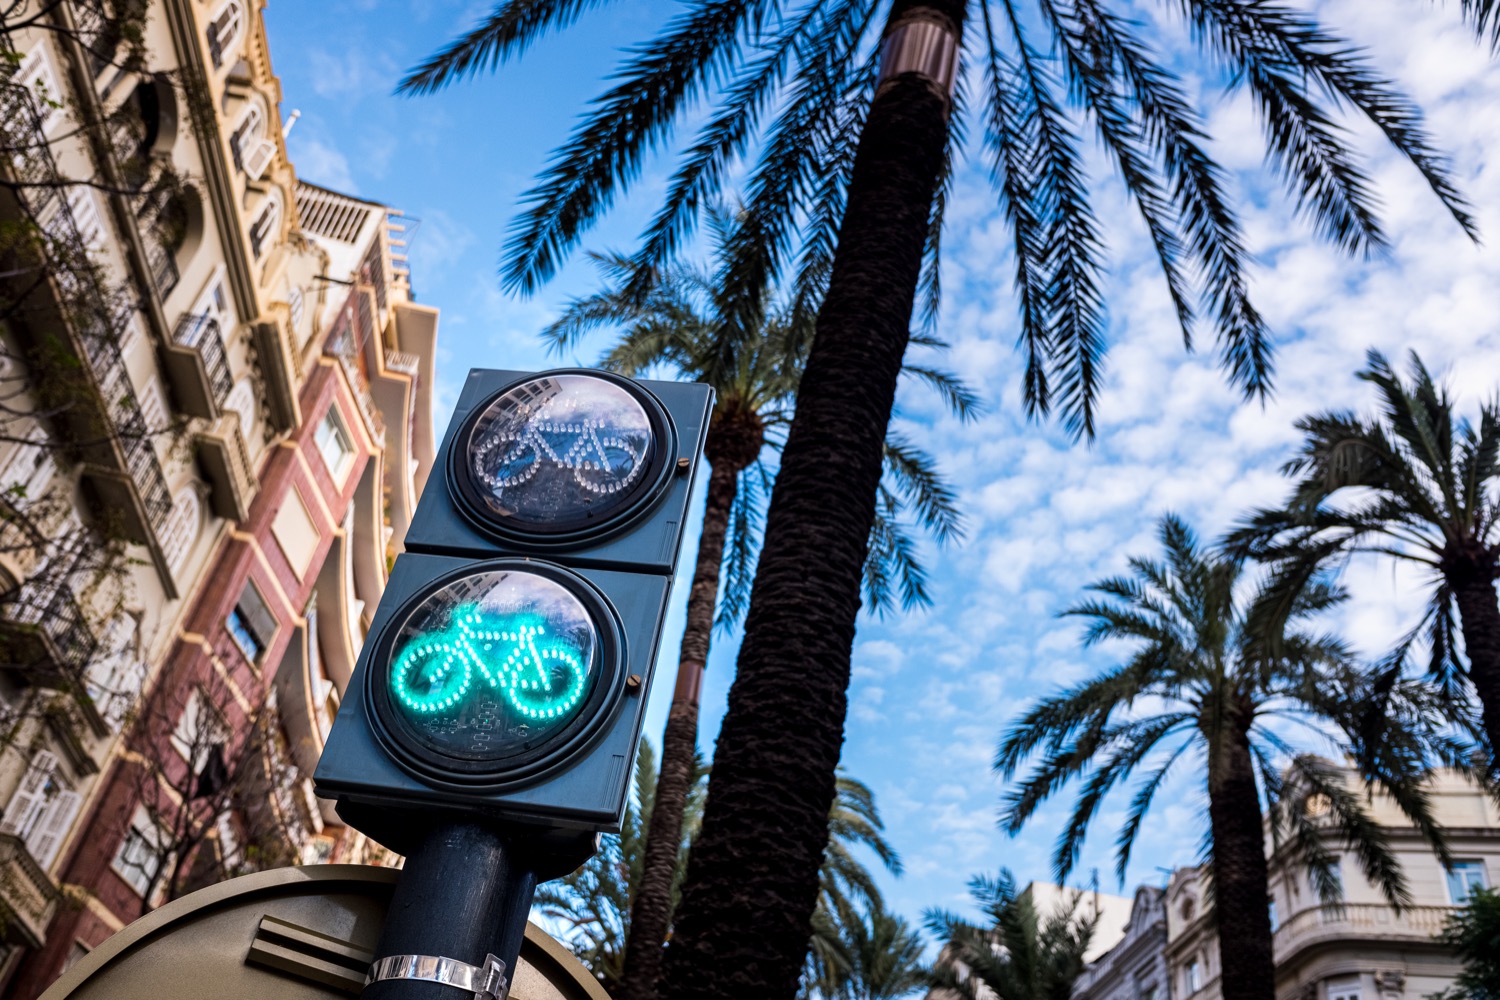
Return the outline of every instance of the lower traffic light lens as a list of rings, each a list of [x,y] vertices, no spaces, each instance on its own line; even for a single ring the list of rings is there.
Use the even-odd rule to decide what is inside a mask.
[[[395,638],[386,680],[392,706],[426,746],[443,754],[474,761],[500,761],[535,748],[566,728],[584,706],[597,678],[598,627],[582,601],[554,579],[525,571],[497,570],[461,577],[431,594],[411,612]]]

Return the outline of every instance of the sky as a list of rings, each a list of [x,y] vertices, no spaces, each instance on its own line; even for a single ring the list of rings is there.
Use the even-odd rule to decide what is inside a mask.
[[[1186,353],[1144,231],[1096,150],[1092,160],[1110,245],[1110,347],[1097,441],[1077,445],[1057,426],[1024,418],[1007,234],[979,162],[963,162],[944,240],[944,303],[937,331],[953,345],[943,360],[985,396],[988,414],[967,426],[946,417],[930,392],[902,389],[897,426],[934,454],[959,496],[969,530],[963,543],[925,553],[932,569],[932,609],[859,623],[843,766],[872,787],[905,874],[881,879],[889,907],[913,920],[929,907],[964,908],[967,878],[1007,865],[1021,881],[1050,879],[1050,852],[1070,797],[1060,797],[1015,838],[996,828],[1003,786],[990,767],[1000,732],[1031,701],[1114,662],[1121,649],[1080,650],[1078,623],[1058,618],[1090,582],[1123,570],[1128,556],[1156,554],[1156,519],[1172,510],[1211,540],[1250,507],[1278,502],[1288,486],[1276,470],[1297,448],[1296,418],[1329,406],[1371,410],[1372,392],[1354,376],[1371,346],[1395,358],[1414,348],[1471,412],[1500,385],[1500,166],[1500,74],[1455,16],[1456,5],[1393,0],[1324,0],[1310,5],[1361,46],[1426,109],[1429,125],[1474,206],[1487,246],[1470,243],[1409,168],[1366,126],[1351,127],[1381,194],[1392,250],[1372,260],[1351,260],[1313,236],[1266,167],[1253,109],[1185,67],[1243,210],[1248,243],[1257,259],[1252,296],[1274,329],[1278,347],[1276,393],[1267,404],[1245,403],[1223,380],[1211,351]],[[561,359],[548,356],[536,335],[567,299],[597,287],[589,266],[577,258],[534,298],[508,297],[497,281],[500,248],[524,191],[609,73],[623,44],[644,39],[673,7],[639,0],[609,6],[500,71],[420,100],[391,96],[398,76],[488,8],[470,0],[271,0],[265,14],[286,116],[301,111],[287,144],[299,177],[395,206],[417,221],[409,252],[417,297],[439,308],[439,424],[470,367],[533,369],[594,359],[605,337]],[[1343,574],[1353,599],[1329,621],[1364,655],[1375,657],[1420,614],[1423,580],[1382,563],[1355,561]],[[1161,884],[1169,868],[1194,862],[1203,826],[1200,778],[1182,768],[1160,795],[1122,885]],[[584,243],[586,249],[626,248],[662,191],[664,162],[659,159]],[[1110,852],[1127,796],[1107,800],[1073,880],[1121,892]],[[735,635],[717,637],[706,680],[700,742],[710,751],[734,669]],[[680,609],[667,623],[646,732],[659,740],[681,626]],[[1187,44],[1168,3],[1138,4],[1169,46]]]

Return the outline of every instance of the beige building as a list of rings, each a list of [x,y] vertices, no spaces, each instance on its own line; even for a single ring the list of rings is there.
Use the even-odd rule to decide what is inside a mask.
[[[1485,793],[1455,774],[1444,772],[1434,776],[1430,795],[1436,819],[1445,828],[1455,865],[1446,869],[1389,799],[1377,795],[1369,806],[1393,843],[1416,903],[1398,914],[1363,876],[1357,861],[1345,851],[1337,866],[1346,902],[1339,908],[1323,908],[1309,882],[1307,870],[1287,848],[1271,853],[1271,905],[1278,1000],[1417,1000],[1450,986],[1458,964],[1433,938],[1473,887],[1494,885],[1500,870],[1500,815]],[[1172,1000],[1220,1000],[1218,936],[1205,904],[1204,869],[1178,869],[1166,889],[1166,962]],[[1335,851],[1344,850],[1342,842],[1330,845]]]
[[[258,1],[151,0],[135,15],[104,0],[30,1],[0,13],[0,419],[0,995],[34,997],[68,963],[151,906],[194,883],[264,863],[366,856],[313,798],[306,771],[315,759],[435,452],[431,408],[437,311],[411,301],[399,212],[297,182],[282,139],[280,83],[273,73]]]

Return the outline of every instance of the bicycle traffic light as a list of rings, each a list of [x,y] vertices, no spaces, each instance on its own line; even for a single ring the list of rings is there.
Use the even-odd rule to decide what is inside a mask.
[[[390,578],[316,771],[315,786],[351,825],[398,851],[415,815],[464,816],[528,825],[538,837],[619,830],[631,771],[692,485],[709,419],[713,392],[702,385],[635,381],[605,372],[566,370],[535,374],[472,370]]]

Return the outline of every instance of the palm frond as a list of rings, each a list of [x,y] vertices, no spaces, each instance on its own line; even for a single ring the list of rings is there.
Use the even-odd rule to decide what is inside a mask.
[[[551,31],[564,29],[590,10],[605,6],[610,0],[509,0],[500,4],[474,28],[409,72],[398,85],[397,92],[412,95],[432,93],[455,81],[482,71],[493,71]]]

